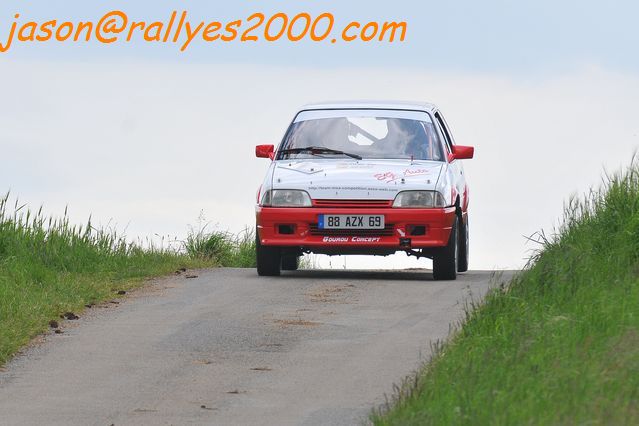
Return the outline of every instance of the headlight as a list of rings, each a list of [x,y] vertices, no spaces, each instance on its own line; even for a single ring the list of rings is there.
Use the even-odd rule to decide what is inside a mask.
[[[436,191],[403,191],[398,194],[394,200],[393,207],[408,208],[428,208],[445,207],[445,201],[442,195]]]
[[[275,189],[266,191],[262,199],[261,206],[280,207],[311,207],[311,200],[309,195],[306,191],[298,190],[291,190]]]

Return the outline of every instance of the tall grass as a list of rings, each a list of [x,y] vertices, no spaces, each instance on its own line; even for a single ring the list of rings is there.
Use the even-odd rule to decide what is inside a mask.
[[[191,230],[184,244],[185,249],[189,256],[208,260],[215,262],[218,266],[228,267],[251,268],[256,267],[256,251],[255,231],[251,228],[245,228],[242,232],[235,234],[225,231],[213,230],[215,231],[207,231],[207,224],[197,231]]]
[[[466,424],[639,424],[639,166],[635,161],[627,172],[606,178],[603,187],[580,199],[573,198],[567,203],[562,225],[550,237],[540,232],[535,239],[540,245],[526,269],[506,287],[493,290],[482,305],[468,311],[465,322],[449,342],[437,347],[434,357],[413,380],[407,381],[387,407],[373,414],[372,419],[377,425]]]
[[[66,311],[78,312],[86,305],[112,297],[115,290],[131,288],[145,278],[168,274],[182,267],[198,267],[212,264],[206,260],[193,258],[176,250],[158,248],[152,245],[146,247],[130,242],[115,232],[95,228],[90,221],[84,226],[71,225],[65,210],[65,215],[58,219],[44,216],[41,209],[34,213],[22,205],[9,205],[9,194],[0,199],[0,365],[34,336],[46,330],[48,322]]]

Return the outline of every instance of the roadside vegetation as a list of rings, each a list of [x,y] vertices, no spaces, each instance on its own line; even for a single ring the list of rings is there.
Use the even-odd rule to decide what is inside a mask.
[[[225,231],[216,230],[208,232],[206,225],[197,231],[191,230],[184,244],[185,252],[191,257],[211,261],[220,266],[228,267],[251,268],[256,267],[256,248],[255,231],[247,227],[242,232],[235,234]]]
[[[567,205],[562,224],[554,236],[538,235],[535,239],[542,247],[531,259],[527,268],[506,287],[495,289],[485,299],[483,304],[469,308],[465,320],[449,342],[437,346],[433,357],[416,377],[407,380],[387,407],[373,413],[372,420],[377,425],[473,424],[639,424],[639,164],[635,163],[626,173],[607,178],[602,188],[579,200],[573,199]]]
[[[171,274],[184,269],[212,266],[229,266],[248,267],[254,264],[254,236],[248,231],[238,236],[225,233],[190,235],[180,248],[159,248],[151,244],[131,243],[116,232],[95,228],[90,221],[85,225],[77,226],[70,223],[66,214],[60,219],[45,217],[40,210],[34,213],[23,206],[8,203],[9,195],[0,199],[0,365],[4,364],[13,354],[33,338],[61,320],[60,315],[73,319],[77,314],[96,303],[114,298],[117,294],[140,285],[148,278]]]

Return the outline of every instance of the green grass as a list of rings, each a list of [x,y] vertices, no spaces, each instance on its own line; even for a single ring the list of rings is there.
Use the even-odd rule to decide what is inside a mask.
[[[255,231],[247,227],[242,232],[235,234],[224,231],[206,231],[207,225],[197,231],[191,230],[184,244],[186,251],[191,257],[209,260],[220,266],[227,267],[252,268],[256,267],[256,248]]]
[[[510,285],[490,292],[482,305],[468,310],[466,319],[449,342],[438,345],[432,359],[413,380],[407,380],[387,406],[373,413],[372,419],[376,425],[474,424],[639,424],[639,167],[635,164],[624,174],[607,178],[603,188],[580,200],[571,200],[566,207],[563,223],[551,238],[539,233],[540,250],[534,255],[526,269]]]
[[[35,336],[45,331],[50,320],[59,319],[59,315],[66,312],[80,313],[86,305],[113,298],[117,290],[125,290],[138,286],[147,278],[169,274],[182,267],[189,268],[210,266],[214,263],[204,258],[190,256],[182,250],[161,249],[128,242],[113,231],[96,230],[89,221],[84,227],[71,225],[66,215],[61,219],[45,218],[39,210],[37,214],[17,205],[13,208],[7,205],[8,195],[0,200],[0,366],[4,363],[19,349],[26,344]]]

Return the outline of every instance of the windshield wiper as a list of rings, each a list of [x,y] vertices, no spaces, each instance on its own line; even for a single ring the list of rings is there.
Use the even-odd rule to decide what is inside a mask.
[[[358,160],[362,160],[362,157],[356,154],[349,153],[338,150],[323,147],[309,146],[311,147],[306,147],[283,149],[278,152],[285,154],[290,153],[294,154],[305,153],[309,153],[312,155],[331,154],[340,155],[344,155]]]

